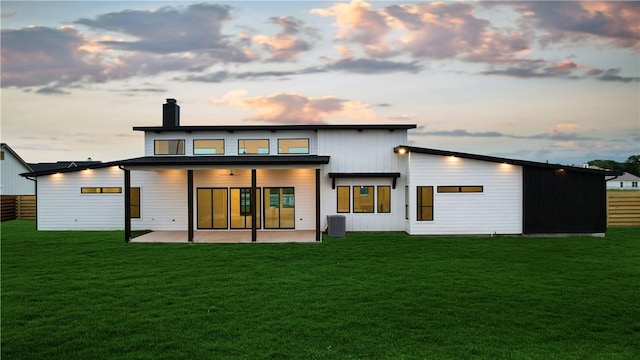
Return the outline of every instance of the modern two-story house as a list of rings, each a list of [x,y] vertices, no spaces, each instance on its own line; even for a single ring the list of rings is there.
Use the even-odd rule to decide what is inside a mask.
[[[604,171],[408,146],[408,131],[417,127],[413,124],[184,126],[180,122],[180,108],[173,98],[163,105],[163,126],[133,127],[134,131],[144,131],[145,156],[70,169],[29,172],[22,175],[37,180],[38,230],[99,230],[124,229],[126,242],[131,238],[131,230],[180,231],[185,241],[197,241],[211,234],[222,235],[243,232],[254,242],[269,232],[298,233],[319,242],[331,216],[344,216],[345,231],[403,231],[413,235],[468,234],[480,235],[577,233],[603,235],[606,230],[605,176],[613,174]]]

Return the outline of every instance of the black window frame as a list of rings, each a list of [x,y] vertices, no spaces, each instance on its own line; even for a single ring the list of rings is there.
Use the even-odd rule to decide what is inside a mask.
[[[289,155],[293,154],[294,155],[298,154],[302,155],[306,155],[310,154],[310,139],[308,138],[278,138],[277,140],[278,154],[285,154]],[[281,152],[280,143],[283,139],[284,141],[289,140],[306,140],[307,142],[307,151],[303,153],[301,152],[293,152],[295,153],[287,152]]]
[[[409,187],[407,184],[405,187],[405,220],[409,220],[409,211],[410,193]]]
[[[392,187],[389,185],[376,185],[376,191],[375,189],[376,194],[375,203],[375,212],[381,214],[387,214],[391,213],[391,199]],[[388,211],[380,211],[380,188],[388,188],[388,204],[389,206]]]
[[[229,187],[228,194],[229,198],[228,203],[228,210],[229,214],[228,217],[229,229],[248,229],[252,228],[249,225],[251,222],[250,218],[252,214],[250,210],[251,202],[251,197],[244,200],[248,200],[248,204],[245,203],[245,207],[249,205],[249,214],[242,214],[242,189],[246,189],[250,191],[251,187]],[[234,206],[232,203],[232,193],[234,189],[239,189],[238,201],[239,211],[238,215],[243,217],[244,227],[239,227],[233,226],[233,210]],[[262,202],[261,195],[262,197],[262,187],[256,187],[256,228],[261,229],[263,228],[263,221],[261,212]]]
[[[269,155],[270,153],[270,139],[266,138],[261,138],[259,139],[238,139],[237,145],[237,151],[238,155]],[[246,146],[244,147],[245,151],[241,153],[240,150],[241,149],[240,142],[242,141],[266,141],[267,143],[267,153],[258,153],[260,152],[254,153],[250,153],[246,152]]]
[[[89,195],[92,194],[121,194],[122,192],[122,187],[81,187],[81,194]],[[105,191],[105,189],[116,189],[119,191]],[[84,191],[88,189],[97,189],[98,191]]]
[[[275,230],[276,229],[295,229],[295,216],[296,212],[295,203],[295,187],[291,186],[287,186],[283,187],[262,187],[262,196],[265,197],[262,201],[263,219],[262,224],[262,228],[265,229]],[[277,205],[278,211],[278,226],[276,227],[267,226],[266,215],[267,210],[267,206],[271,207],[273,206],[271,196],[272,195],[271,190],[277,189],[278,201]],[[282,217],[281,210],[285,208],[293,209],[293,226],[290,227],[282,226]],[[292,190],[291,197],[293,200],[293,204],[286,204],[281,200],[284,200],[285,190]],[[267,203],[266,199],[267,195],[269,197],[269,201]]]
[[[353,185],[352,198],[352,213],[361,214],[372,214],[376,213],[376,186],[374,185]],[[372,188],[371,194],[368,194],[373,197],[372,203],[372,207],[371,211],[356,211],[356,188],[358,188],[360,194],[362,193],[361,189],[364,188]]]
[[[155,139],[154,142],[154,155],[157,156],[168,156],[185,155],[186,153],[186,140],[184,139]],[[180,153],[158,153],[157,150],[157,146],[158,142],[171,142],[169,141],[174,141],[178,142],[178,144],[182,143],[182,152]],[[176,149],[179,150],[181,149]]]
[[[434,191],[433,186],[416,186],[416,211],[417,209],[416,217],[416,221],[434,221],[435,215],[435,206]],[[430,189],[431,193],[431,205],[422,205],[422,195],[420,191],[424,189]],[[430,207],[431,211],[431,217],[428,219],[424,219],[420,218],[422,213],[421,209]]]
[[[337,202],[336,205],[336,212],[339,213],[351,213],[351,186],[345,185],[341,186],[337,186],[336,197]],[[340,193],[339,189],[341,188],[345,188],[348,190],[347,195],[347,199],[348,207],[347,211],[341,211],[340,208]]]
[[[192,151],[193,155],[198,156],[210,156],[225,155],[225,139],[193,139],[192,144]],[[207,154],[196,154],[196,142],[198,141],[221,141],[222,143],[222,151],[221,153]]]
[[[230,189],[226,187],[198,187],[196,190],[196,197],[199,202],[199,193],[202,189],[203,191],[210,190],[211,192],[212,209],[211,214],[211,227],[201,227],[199,222],[196,220],[196,228],[204,230],[222,230],[229,229],[230,217],[230,206],[229,202],[230,198]],[[218,227],[214,226],[215,222],[213,208],[214,190],[224,190],[224,192],[227,204],[226,211],[226,222],[224,227]],[[200,216],[199,208],[199,203],[196,207],[197,213],[197,220]]]
[[[133,219],[141,219],[141,187],[131,187],[130,190],[130,218]],[[134,212],[135,211],[133,210],[137,208],[137,216],[133,216]],[[133,195],[136,191],[137,189],[137,196]]]
[[[437,186],[437,192],[440,193],[484,193],[484,186],[480,185],[468,185],[464,186],[458,185],[448,185],[446,186]]]

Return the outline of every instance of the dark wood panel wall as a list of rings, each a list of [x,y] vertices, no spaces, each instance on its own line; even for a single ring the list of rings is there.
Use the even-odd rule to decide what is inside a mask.
[[[604,176],[596,174],[572,171],[564,169],[552,169],[528,166],[523,167],[523,229],[525,234],[568,233],[604,233],[606,229],[606,188]]]

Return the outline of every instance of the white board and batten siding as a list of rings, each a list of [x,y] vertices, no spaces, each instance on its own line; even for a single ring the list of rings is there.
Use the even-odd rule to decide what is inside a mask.
[[[104,168],[61,173],[38,177],[37,183],[38,191],[37,198],[38,230],[119,230],[124,228],[124,202],[123,171],[116,167]],[[81,194],[81,187],[122,187],[122,193],[102,194],[98,193],[92,194]]]
[[[408,142],[406,131],[372,130],[337,130],[319,130],[318,141],[318,155],[330,155],[330,162],[326,168],[326,172],[400,172],[397,154],[393,152],[394,147]]]
[[[514,165],[455,157],[413,153],[409,153],[409,159],[411,172],[409,176],[409,220],[406,220],[406,231],[413,235],[447,235],[522,234],[523,228],[522,201],[523,197],[522,182],[522,167]],[[433,221],[416,221],[417,193],[417,186],[433,186]],[[483,186],[483,193],[437,193],[437,186]]]
[[[117,167],[109,167],[48,175],[38,177],[38,230],[124,230],[124,172]],[[186,170],[163,170],[159,171],[131,171],[131,187],[141,187],[141,218],[132,220],[132,230],[150,229],[157,230],[183,230],[187,228]],[[114,187],[121,188],[121,193],[81,193],[81,187]]]
[[[175,170],[131,170],[131,187],[140,187],[140,199],[141,213],[139,219],[133,218],[131,224],[133,230],[178,231],[183,231],[188,228],[187,193],[187,170]]]
[[[322,198],[321,206],[325,209],[321,214],[338,215],[345,216],[345,231],[365,232],[370,231],[404,231],[404,199],[403,195],[404,183],[398,178],[396,189],[391,188],[390,213],[377,213],[377,186],[392,186],[392,178],[362,178],[360,179],[336,179],[336,190],[331,189],[331,182],[329,181],[327,195]],[[354,189],[358,189],[359,186],[374,186],[374,194],[375,198],[374,205],[374,213],[353,213],[353,193]],[[350,186],[350,194],[351,212],[347,213],[337,213],[337,186]],[[321,216],[321,229],[325,231],[327,224],[327,220],[326,216]]]
[[[393,150],[395,146],[407,143],[407,131],[397,131],[365,129],[360,132],[356,130],[343,130],[319,131],[318,142],[318,149],[319,155],[330,155],[330,163],[323,167],[321,183],[321,229],[325,231],[327,224],[326,215],[344,215],[346,231],[404,231],[404,167],[397,155]],[[403,174],[397,181],[396,189],[391,189],[391,213],[337,213],[337,186],[351,186],[351,197],[353,197],[353,186],[392,186],[392,178],[336,178],[336,189],[332,189],[332,181],[328,176],[329,172],[366,173],[379,173],[399,172]]]

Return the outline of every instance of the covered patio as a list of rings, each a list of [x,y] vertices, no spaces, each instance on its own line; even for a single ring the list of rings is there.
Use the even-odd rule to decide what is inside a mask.
[[[316,232],[312,230],[267,231],[258,231],[256,241],[252,241],[252,234],[251,230],[236,230],[234,231],[195,231],[193,235],[193,243],[316,243]],[[130,240],[131,243],[188,243],[189,236],[188,231],[155,231],[136,237]]]
[[[211,243],[220,242],[240,243],[245,242],[321,242],[320,199],[320,166],[329,163],[329,156],[304,155],[252,156],[248,155],[232,156],[150,156],[122,161],[119,166],[124,172],[125,242],[164,242],[168,243],[191,242]],[[187,188],[179,191],[185,191],[186,219],[183,229],[171,231],[164,230],[131,239],[132,226],[131,221],[131,171],[146,171],[168,170],[183,172]],[[208,224],[197,215],[213,213],[214,204],[224,207],[219,213],[232,218],[222,218],[223,226],[213,223],[213,214]],[[299,197],[306,190],[306,197],[299,202],[307,206],[295,209],[294,190],[297,185]],[[266,189],[274,190],[279,197],[274,200],[266,197]],[[259,203],[269,204],[271,209],[274,202],[276,211],[264,211]],[[226,228],[226,231],[198,231],[202,229]],[[282,209],[287,210],[284,221],[283,226],[280,216]],[[245,223],[233,225],[234,216]],[[280,230],[263,230],[262,227],[275,228]],[[283,189],[290,191],[286,200]],[[227,230],[235,227],[247,230]],[[290,201],[284,209],[285,200]],[[234,208],[230,204],[241,204]],[[280,184],[286,180],[286,187]],[[216,199],[219,192],[222,197]],[[293,230],[299,228],[306,230]]]

